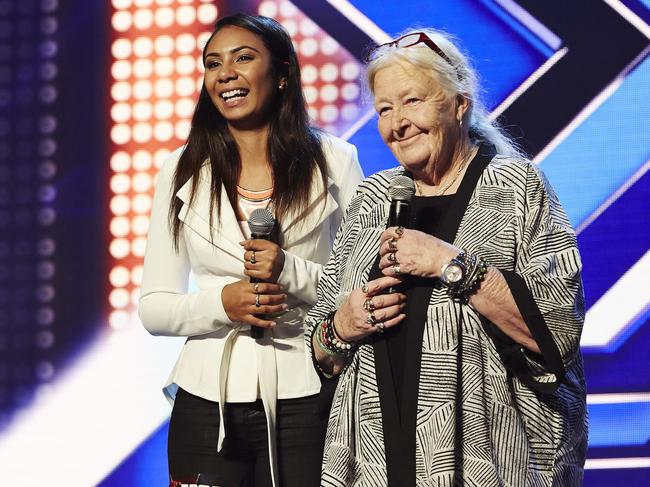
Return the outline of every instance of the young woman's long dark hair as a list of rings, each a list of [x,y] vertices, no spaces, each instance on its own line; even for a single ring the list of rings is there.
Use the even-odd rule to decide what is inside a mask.
[[[246,29],[259,37],[271,53],[272,75],[278,84],[281,78],[287,79],[284,89],[276,95],[269,108],[268,157],[272,167],[273,181],[273,203],[276,220],[280,221],[290,210],[300,212],[306,210],[312,182],[318,168],[326,192],[328,171],[324,154],[321,148],[319,131],[310,126],[301,84],[300,71],[296,54],[290,37],[279,23],[267,17],[241,14],[221,18],[215,25],[215,29],[203,51],[204,59],[208,44],[214,35],[226,26],[234,26]],[[241,160],[238,147],[228,128],[226,120],[215,107],[204,84],[192,120],[192,125],[185,148],[180,158],[174,177],[173,196],[193,176],[190,204],[194,198],[200,170],[207,158],[211,167],[211,184],[210,221],[213,221],[213,207],[220,214],[220,201],[223,185],[233,209],[237,207],[237,184],[241,169]],[[174,240],[177,246],[181,225],[178,215],[184,203],[180,199],[172,197],[169,214]]]

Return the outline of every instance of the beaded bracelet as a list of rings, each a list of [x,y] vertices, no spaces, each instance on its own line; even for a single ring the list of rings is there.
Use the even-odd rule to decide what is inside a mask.
[[[328,354],[336,356],[348,356],[355,351],[358,346],[358,342],[348,342],[340,338],[336,332],[334,325],[334,316],[337,311],[331,311],[319,327],[319,335],[316,339],[320,339],[324,347],[328,349]]]
[[[354,351],[357,346],[357,342],[348,342],[340,338],[336,332],[334,322],[334,318],[335,312],[331,312],[327,317],[325,321],[324,334],[333,349],[346,355],[348,355]]]
[[[484,281],[487,270],[487,264],[480,258],[478,258],[478,262],[476,268],[476,272],[468,282],[466,287],[462,293],[468,298],[472,295],[476,293],[480,287],[481,283]]]
[[[326,354],[331,356],[335,356],[323,343],[321,337],[321,325],[319,324],[314,330],[316,345],[317,343],[318,348]],[[313,364],[319,374],[326,379],[330,379],[336,376],[335,374],[327,372],[322,368],[314,353],[312,357]]]
[[[344,356],[343,353],[334,352],[325,342],[323,338],[322,325],[321,323],[314,331],[315,337],[315,341],[319,349],[326,354],[332,356]]]

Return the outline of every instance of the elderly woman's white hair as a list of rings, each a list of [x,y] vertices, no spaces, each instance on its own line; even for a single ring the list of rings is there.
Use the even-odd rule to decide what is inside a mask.
[[[461,133],[463,138],[478,137],[494,144],[498,153],[504,155],[522,155],[521,151],[515,143],[500,127],[496,122],[489,119],[487,111],[480,99],[478,78],[466,55],[462,53],[451,35],[430,28],[412,28],[395,37],[398,39],[409,34],[423,32],[437,45],[447,58],[445,58],[424,43],[403,48],[388,44],[371,51],[366,70],[368,86],[373,94],[376,74],[383,68],[396,62],[416,67],[435,81],[450,98],[461,96],[469,101],[470,105],[462,120],[463,129]]]

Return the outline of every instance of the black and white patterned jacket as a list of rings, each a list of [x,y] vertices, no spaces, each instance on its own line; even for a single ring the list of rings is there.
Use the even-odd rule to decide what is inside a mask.
[[[543,353],[539,356],[525,351],[472,309],[452,302],[441,287],[434,288],[428,306],[420,362],[415,440],[415,473],[417,486],[580,486],[587,445],[586,392],[579,343],[584,316],[584,303],[580,274],[581,266],[575,235],[556,196],[542,173],[529,161],[520,158],[491,155],[483,163],[473,161],[464,178],[473,170],[476,179],[466,183],[466,204],[459,214],[459,225],[453,244],[480,256],[503,273],[524,318]],[[388,432],[377,380],[377,343],[361,345],[339,380],[330,414],[323,463],[322,486],[388,486],[385,439]],[[378,252],[380,234],[386,226],[389,206],[388,189],[392,177],[403,172],[402,167],[377,173],[364,181],[352,199],[318,288],[318,301],[308,317],[307,346],[311,354],[311,331],[352,290],[365,284]],[[459,456],[458,435],[462,434],[462,452]],[[457,324],[462,313],[462,328]],[[460,350],[458,331],[462,334]]]

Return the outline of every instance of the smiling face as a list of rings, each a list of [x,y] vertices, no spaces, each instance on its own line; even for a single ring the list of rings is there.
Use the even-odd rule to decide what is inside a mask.
[[[273,72],[271,54],[259,37],[247,30],[236,26],[226,26],[217,32],[206,47],[204,61],[205,68],[204,83],[214,105],[231,127],[242,129],[260,128],[268,124],[268,110],[272,101],[277,94],[278,84]]]
[[[445,93],[434,79],[418,68],[400,63],[393,63],[377,71],[373,81],[374,105],[379,117],[378,126],[381,137],[391,150],[398,161],[418,179],[426,172],[446,170],[452,161],[460,133],[459,121],[468,105],[461,100],[459,104]]]

